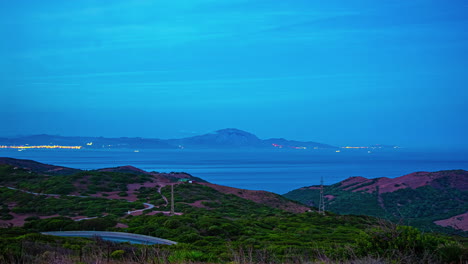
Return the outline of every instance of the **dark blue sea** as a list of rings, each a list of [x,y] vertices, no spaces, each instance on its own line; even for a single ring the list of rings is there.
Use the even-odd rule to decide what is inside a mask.
[[[369,178],[384,177],[392,178],[418,171],[433,171],[455,169],[463,169],[468,170],[468,151],[443,150],[445,151],[427,150],[397,149],[377,150],[370,153],[366,150],[342,150],[338,153],[333,150],[219,150],[140,150],[136,152],[132,150],[27,150],[21,151],[6,149],[0,149],[0,156],[34,160],[44,163],[82,169],[93,169],[126,165],[131,165],[147,171],[170,172],[185,172],[213,183],[252,190],[265,190],[281,194],[301,187],[319,184],[322,176],[326,185],[335,183],[352,176],[361,176]]]

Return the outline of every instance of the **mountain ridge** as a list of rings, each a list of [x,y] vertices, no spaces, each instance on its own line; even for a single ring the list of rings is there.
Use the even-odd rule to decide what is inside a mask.
[[[331,145],[309,141],[305,142],[285,139],[282,138],[278,139],[261,139],[251,133],[235,128],[224,128],[211,133],[176,139],[164,139],[152,138],[130,137],[111,138],[101,137],[90,137],[60,136],[43,134],[8,138],[4,137],[0,138],[0,145],[8,146],[31,145],[68,145],[79,146],[90,149],[109,148],[156,149],[200,148],[285,148],[302,149],[309,148],[332,149],[337,147]]]
[[[369,179],[361,176],[350,177],[338,183],[344,191],[350,191],[354,192],[363,191],[370,193],[377,191],[377,187],[379,189],[379,193],[393,192],[400,189],[410,188],[414,189],[428,185],[440,189],[446,187],[450,187],[464,191],[468,191],[468,183],[466,179],[468,176],[468,172],[460,169],[461,170],[447,170],[432,172],[420,171],[393,178],[382,177]],[[449,176],[453,178],[449,183],[449,186],[442,184],[440,179],[448,177]],[[312,188],[318,186],[311,186]]]

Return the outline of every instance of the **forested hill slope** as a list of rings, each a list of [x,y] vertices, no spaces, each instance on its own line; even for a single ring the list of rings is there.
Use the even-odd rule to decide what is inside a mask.
[[[28,161],[6,160],[16,165],[0,164],[0,251],[0,263],[51,263],[59,260],[65,263],[135,263],[202,263],[313,263],[325,260],[338,263],[359,263],[365,260],[371,261],[404,263],[457,263],[466,259],[466,243],[458,238],[437,234],[423,233],[413,227],[399,226],[367,216],[344,216],[331,213],[319,214],[314,209],[269,192],[243,190],[209,183],[185,173],[168,173],[146,172],[131,166],[125,166],[88,171],[80,171],[67,175],[43,173],[31,169],[32,163],[35,167],[55,171],[51,165],[43,165]],[[81,230],[114,231],[141,234],[176,241],[178,245],[164,246],[152,246],[108,243],[99,239],[67,238],[41,235],[40,231],[64,231]]]
[[[248,200],[258,204],[291,212],[304,212],[310,210],[310,208],[276,194],[264,191],[253,191],[212,184],[208,183],[202,179],[183,172],[148,172],[129,165],[87,171],[45,164],[30,160],[24,160],[8,158],[0,158],[0,186],[9,187],[22,191],[42,195],[50,194],[56,196],[60,195],[71,197],[92,197],[106,199],[121,200],[167,206],[168,198],[161,195],[173,184],[177,189],[179,185],[190,184],[192,189],[199,189],[195,185],[202,185],[207,189],[211,189],[221,196],[236,196],[243,200]],[[205,202],[212,202],[209,198],[198,195],[189,198],[192,206],[199,207]],[[18,203],[10,209],[32,213],[33,208],[25,209],[18,209],[22,203]],[[49,210],[49,214],[59,213],[62,209]],[[73,213],[83,213],[81,210]],[[72,215],[73,211],[66,214]],[[216,200],[221,198],[212,197]],[[10,201],[13,205],[15,201]],[[127,212],[122,209],[122,213]]]
[[[468,172],[463,170],[447,170],[435,172],[417,172],[392,179],[386,178],[369,179],[362,177],[352,177],[338,183],[324,187],[326,209],[341,214],[359,214],[383,217],[391,220],[414,225],[427,230],[438,229],[443,225],[460,230],[467,231],[467,227],[462,223],[467,220],[462,216],[468,211]],[[310,206],[317,206],[319,201],[320,186],[310,186],[294,190],[284,195],[286,197]],[[458,224],[455,215],[460,219]],[[442,221],[454,217],[449,221]]]

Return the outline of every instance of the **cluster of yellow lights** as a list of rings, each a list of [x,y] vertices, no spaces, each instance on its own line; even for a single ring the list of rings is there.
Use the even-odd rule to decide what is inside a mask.
[[[19,149],[80,149],[83,147],[81,146],[69,146],[51,145],[47,145],[29,146],[8,146],[2,145],[4,146],[0,146],[0,148],[4,148]]]
[[[359,146],[355,147],[351,146],[345,146],[347,147],[342,147],[340,148],[351,149],[369,149],[367,148],[374,149],[380,149],[384,147],[380,146],[373,146],[369,147],[365,146]],[[401,147],[397,146],[393,146],[392,148],[396,149]]]

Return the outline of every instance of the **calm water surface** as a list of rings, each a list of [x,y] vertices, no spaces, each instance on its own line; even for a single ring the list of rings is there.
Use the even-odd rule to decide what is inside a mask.
[[[338,153],[333,150],[244,150],[240,151],[222,150],[141,150],[137,152],[130,150],[29,150],[20,151],[7,149],[0,149],[0,156],[34,160],[45,163],[82,169],[93,169],[126,165],[131,165],[147,171],[170,172],[186,172],[214,183],[240,188],[256,190],[265,190],[282,194],[300,187],[320,184],[320,178],[323,177],[325,184],[332,184],[352,176],[361,176],[369,178],[384,177],[393,178],[417,171],[434,171],[452,169],[463,169],[468,170],[468,151],[419,151],[404,149],[374,151],[370,153],[365,150],[342,150]]]

